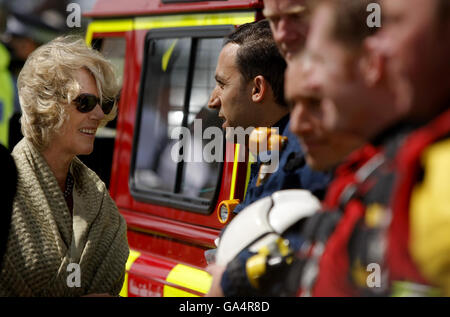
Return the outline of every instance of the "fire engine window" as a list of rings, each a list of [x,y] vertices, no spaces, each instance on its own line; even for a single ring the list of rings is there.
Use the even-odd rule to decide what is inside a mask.
[[[199,39],[197,45],[197,55],[195,63],[189,107],[188,125],[193,136],[197,138],[191,146],[192,150],[196,152],[199,158],[201,157],[201,163],[191,157],[191,160],[185,163],[183,170],[183,177],[181,183],[181,192],[187,196],[213,198],[219,177],[220,173],[220,163],[212,158],[210,154],[216,155],[215,151],[220,151],[222,148],[211,148],[215,152],[203,151],[206,145],[213,140],[203,138],[203,134],[207,128],[214,127],[221,128],[222,121],[218,116],[218,112],[209,109],[207,105],[210,95],[215,86],[215,81],[214,77],[218,56],[222,47],[223,39]],[[197,127],[198,131],[202,132],[200,137],[194,133],[195,124],[199,125],[201,122],[201,128]],[[198,118],[202,121],[193,121]]]
[[[211,93],[215,85],[214,76],[216,64],[223,42],[223,37],[212,38],[174,37],[172,38],[155,38],[148,40],[144,76],[140,94],[139,132],[135,140],[136,149],[132,182],[132,193],[134,198],[159,202],[163,200],[166,205],[180,206],[184,209],[196,211],[195,205],[204,210],[209,207],[216,193],[221,173],[221,160],[211,160],[211,157],[204,157],[204,146],[213,140],[217,146],[213,148],[213,154],[223,155],[223,139],[203,139],[203,133],[208,127],[215,127],[220,131],[221,123],[217,111],[208,109],[207,104]],[[187,203],[192,208],[185,208]]]
[[[184,115],[184,99],[191,46],[191,39],[185,38],[183,39],[167,39],[155,40],[150,43],[144,90],[139,137],[139,142],[136,161],[136,185],[143,189],[157,189],[167,191],[173,191],[175,186],[177,163],[178,157],[172,158],[171,153],[171,148],[177,141],[170,138],[173,128],[181,126]]]

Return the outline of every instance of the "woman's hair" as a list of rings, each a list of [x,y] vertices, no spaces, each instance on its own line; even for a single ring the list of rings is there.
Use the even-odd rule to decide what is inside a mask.
[[[84,69],[94,76],[100,100],[115,100],[119,92],[119,86],[112,64],[97,51],[87,46],[82,38],[75,36],[62,36],[36,49],[28,58],[18,77],[18,84],[19,98],[22,110],[21,122],[23,135],[29,140],[41,151],[47,147],[53,135],[59,131],[68,118],[66,108],[79,95],[81,87],[75,78],[75,74],[79,69]],[[116,102],[112,110],[99,125],[103,126],[115,117],[117,110]]]

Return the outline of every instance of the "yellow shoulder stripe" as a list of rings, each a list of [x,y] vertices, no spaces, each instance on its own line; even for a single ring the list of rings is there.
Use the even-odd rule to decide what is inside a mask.
[[[424,178],[423,182],[415,187],[412,193],[410,208],[410,248],[411,254],[422,274],[432,283],[441,288],[448,297],[450,293],[450,184],[450,138],[430,145],[422,155],[422,162],[424,170]]]

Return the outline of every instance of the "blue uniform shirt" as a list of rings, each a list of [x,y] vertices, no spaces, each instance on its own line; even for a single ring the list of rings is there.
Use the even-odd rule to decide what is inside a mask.
[[[249,182],[245,198],[243,202],[236,206],[233,213],[238,213],[243,209],[252,203],[277,191],[285,189],[305,189],[310,191],[320,199],[322,199],[331,178],[330,173],[325,173],[313,171],[310,167],[305,164],[304,155],[297,137],[289,131],[289,114],[278,121],[274,126],[279,128],[279,134],[288,138],[287,143],[281,151],[279,161],[279,166],[276,172],[270,175],[264,184],[259,185],[261,186],[256,186],[259,171],[262,163],[259,158],[256,162],[251,165],[251,170]]]

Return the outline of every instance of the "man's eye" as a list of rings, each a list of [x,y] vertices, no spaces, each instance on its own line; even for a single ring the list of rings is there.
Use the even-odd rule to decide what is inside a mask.
[[[289,14],[288,17],[291,20],[295,21],[299,21],[303,19],[305,15],[302,13],[291,13],[293,14]]]
[[[397,23],[401,21],[401,16],[391,15],[382,15],[382,25],[388,25]]]
[[[296,103],[295,105],[295,101],[290,100],[286,100],[286,103],[290,112],[292,112],[292,111],[295,107]]]
[[[277,25],[279,23],[280,19],[279,17],[271,17],[267,19],[270,21],[268,22],[274,25]]]

